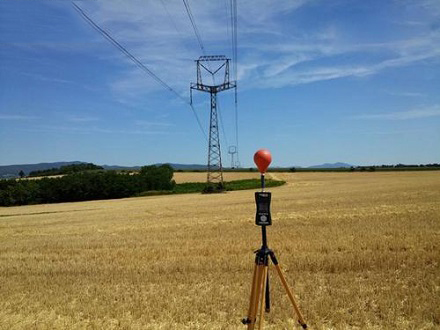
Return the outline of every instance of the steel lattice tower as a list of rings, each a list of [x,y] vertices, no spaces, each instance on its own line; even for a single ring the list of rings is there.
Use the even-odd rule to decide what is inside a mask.
[[[229,59],[222,55],[218,55],[214,56],[202,56],[196,61],[197,69],[197,83],[191,83],[190,88],[192,102],[192,89],[210,93],[211,104],[210,107],[210,122],[208,148],[207,191],[210,192],[217,190],[222,191],[224,187],[223,180],[221,153],[218,125],[217,104],[217,93],[228,90],[229,89],[236,88],[236,82],[229,79]],[[202,71],[211,75],[214,83],[215,83],[214,76],[224,70],[224,79],[222,84],[216,85],[208,85],[203,83],[202,78]],[[212,62],[216,62],[216,67],[212,70],[210,63]]]
[[[233,169],[237,166],[237,162],[234,162],[234,155],[237,154],[237,150],[236,146],[229,146],[228,152],[231,156],[231,169]]]

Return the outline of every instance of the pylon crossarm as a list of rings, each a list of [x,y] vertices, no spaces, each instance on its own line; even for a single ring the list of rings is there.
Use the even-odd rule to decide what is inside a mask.
[[[231,60],[228,58],[224,55],[207,55],[203,56],[200,56],[198,61],[220,61]]]

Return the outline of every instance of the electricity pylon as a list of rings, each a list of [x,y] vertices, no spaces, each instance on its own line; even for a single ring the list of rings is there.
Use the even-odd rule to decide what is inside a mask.
[[[237,163],[238,162],[234,162],[234,155],[237,154],[237,150],[236,146],[229,146],[228,152],[231,156],[231,169],[234,169],[236,167]]]
[[[218,125],[217,104],[217,93],[231,89],[236,87],[236,81],[230,81],[229,74],[229,61],[231,60],[222,55],[217,55],[213,56],[200,56],[198,60],[196,60],[197,70],[197,83],[191,83],[190,87],[191,101],[192,102],[192,89],[210,93],[211,106],[210,107],[210,120],[208,156],[207,187],[206,192],[220,191],[224,190],[222,167],[221,152]],[[206,74],[209,73],[212,77],[213,83],[215,84],[215,75],[220,72],[224,72],[224,76],[223,83],[218,85],[209,85],[203,83],[202,78],[202,72]],[[216,66],[212,70],[210,63],[215,62]]]

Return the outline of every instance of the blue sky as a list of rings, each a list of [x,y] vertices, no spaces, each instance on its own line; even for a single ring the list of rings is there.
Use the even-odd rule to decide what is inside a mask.
[[[238,136],[239,155],[242,166],[252,166],[253,152],[262,147],[272,150],[273,166],[304,166],[340,161],[358,165],[405,163],[440,163],[440,0],[389,0],[385,1],[325,0],[258,1],[238,0]],[[205,164],[207,160],[207,143],[189,106],[154,81],[85,22],[68,0],[32,1],[0,1],[0,165],[77,160],[101,164],[140,165],[162,162]],[[93,20],[108,32],[152,71],[185,98],[189,99],[189,83],[196,81],[194,60],[202,54],[182,1],[147,1],[143,0],[115,1],[86,0],[76,2]],[[232,56],[227,0],[198,1],[188,0],[207,53]],[[230,166],[227,145],[236,145],[233,92],[224,92],[218,95],[223,126],[220,130],[224,165]],[[209,94],[194,93],[195,110],[207,132],[209,123]]]

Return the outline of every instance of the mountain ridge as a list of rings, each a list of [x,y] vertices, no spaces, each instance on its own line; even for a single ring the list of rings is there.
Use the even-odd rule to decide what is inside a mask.
[[[349,168],[355,165],[352,165],[347,163],[341,162],[338,162],[334,163],[326,163],[318,165],[309,166],[308,168]]]

